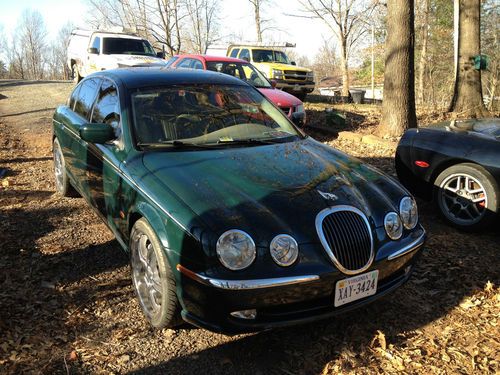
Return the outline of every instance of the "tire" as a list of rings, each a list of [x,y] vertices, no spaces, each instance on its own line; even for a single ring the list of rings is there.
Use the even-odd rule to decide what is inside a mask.
[[[75,83],[79,83],[82,79],[82,78],[79,72],[78,66],[76,63],[72,65],[72,72],[73,80]]]
[[[478,165],[469,163],[463,163],[448,168],[439,174],[434,183],[434,200],[443,218],[452,225],[460,229],[468,231],[476,231],[491,225],[496,218],[498,211],[498,207],[500,195],[498,187],[494,179],[485,169]]]
[[[64,156],[62,152],[61,147],[57,138],[55,138],[53,142],[53,159],[54,169],[55,185],[57,193],[64,197],[71,197],[76,195],[76,192],[73,187],[72,187],[67,175],[65,161]]]
[[[303,102],[304,102],[305,99],[307,95],[306,93],[293,93],[293,95]]]
[[[145,218],[141,218],[134,225],[131,231],[130,238],[130,245],[132,276],[133,285],[142,310],[147,319],[154,328],[171,328],[181,324],[180,309],[176,291],[176,286],[175,279],[165,254],[158,238],[153,230]]]

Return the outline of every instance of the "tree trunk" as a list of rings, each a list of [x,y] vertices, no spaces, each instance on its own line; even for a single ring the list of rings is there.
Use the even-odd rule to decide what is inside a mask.
[[[347,45],[346,46],[347,42],[344,38],[341,38],[341,61],[342,83],[342,96],[347,98],[349,95],[349,89],[350,83],[348,66]]]
[[[418,70],[418,102],[421,106],[424,102],[424,80],[426,71],[427,63],[427,50],[428,46],[429,26],[429,13],[430,11],[429,0],[424,0],[424,21],[422,27],[422,46],[421,53],[419,61]]]
[[[382,113],[382,118],[378,133],[383,136],[396,137],[402,135],[406,129],[416,127],[415,99],[414,86],[414,0],[387,0],[387,28],[386,51],[384,82],[384,93]]]
[[[480,55],[480,0],[460,0],[459,5],[458,60],[456,76],[452,101],[449,108],[449,112],[454,112],[457,117],[475,118],[488,116],[488,112],[483,104],[481,81],[481,71],[474,69],[474,56]]]
[[[257,40],[258,42],[262,42],[262,33],[261,26],[260,9],[261,3],[260,5],[260,0],[255,0],[251,2],[254,6],[254,15],[256,27]]]

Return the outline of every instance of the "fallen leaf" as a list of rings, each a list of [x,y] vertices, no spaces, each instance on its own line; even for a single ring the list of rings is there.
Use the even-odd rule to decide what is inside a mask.
[[[78,356],[77,352],[73,350],[69,355],[68,358],[70,361],[74,361],[78,360]]]

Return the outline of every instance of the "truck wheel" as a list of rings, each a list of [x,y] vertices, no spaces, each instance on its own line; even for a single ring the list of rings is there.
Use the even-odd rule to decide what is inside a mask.
[[[80,82],[82,78],[79,72],[79,70],[77,65],[76,63],[72,65],[72,74],[73,80],[75,83],[79,83]]]
[[[293,95],[299,99],[299,100],[304,101],[307,95],[306,93],[293,93]]]

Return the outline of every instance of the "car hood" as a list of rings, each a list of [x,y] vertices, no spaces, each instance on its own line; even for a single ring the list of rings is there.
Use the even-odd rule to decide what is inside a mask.
[[[349,205],[359,208],[367,215],[373,228],[381,226],[386,212],[394,210],[405,191],[397,182],[358,160],[311,139],[307,138],[296,142],[250,147],[235,147],[212,150],[150,152],[143,155],[143,165],[164,187],[166,191],[172,192],[197,215],[199,220],[216,234],[232,229],[240,229],[250,233],[258,245],[264,246],[278,233],[291,233],[302,243],[316,240],[315,218],[320,211],[330,206]],[[325,199],[319,192],[335,194],[335,200]],[[197,224],[193,223],[183,223],[188,229]]]
[[[294,96],[286,92],[277,89],[257,88],[263,94],[275,104],[280,107],[289,107],[301,105],[302,101]]]

